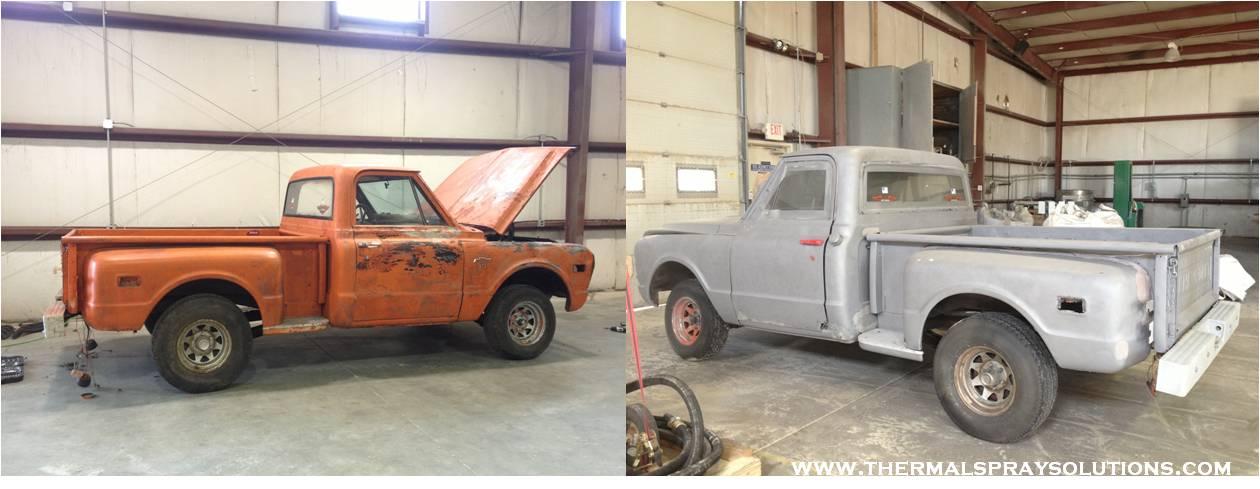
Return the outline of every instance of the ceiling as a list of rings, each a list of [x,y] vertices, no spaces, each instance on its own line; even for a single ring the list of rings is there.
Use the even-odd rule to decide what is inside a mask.
[[[1258,2],[1196,2],[1174,1],[1132,2],[1082,1],[1042,2],[980,1],[975,4],[1017,40],[1027,41],[1029,52],[1062,72],[1132,65],[1166,63],[1164,57],[1170,40],[1178,45],[1182,61],[1260,54],[1258,43]]]

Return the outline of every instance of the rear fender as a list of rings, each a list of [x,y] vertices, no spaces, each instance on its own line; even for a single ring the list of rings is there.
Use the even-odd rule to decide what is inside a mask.
[[[266,247],[180,247],[159,249],[145,248],[108,250],[93,254],[85,264],[83,317],[91,327],[102,330],[133,331],[139,329],[159,302],[168,294],[181,285],[200,280],[221,280],[235,284],[250,294],[258,306],[264,325],[279,324],[283,318],[282,261],[277,249]]]

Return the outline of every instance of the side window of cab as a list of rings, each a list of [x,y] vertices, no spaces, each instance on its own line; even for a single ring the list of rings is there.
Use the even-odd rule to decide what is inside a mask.
[[[403,176],[369,176],[360,177],[356,184],[355,225],[376,226],[397,226],[401,225],[418,226],[428,225],[433,226],[447,225],[429,199],[413,179]]]

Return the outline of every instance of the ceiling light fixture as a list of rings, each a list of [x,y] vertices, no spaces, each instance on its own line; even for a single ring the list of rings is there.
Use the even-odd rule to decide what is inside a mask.
[[[1181,60],[1181,54],[1179,48],[1176,43],[1170,41],[1167,45],[1167,50],[1164,56],[1164,60],[1167,62],[1175,62]]]

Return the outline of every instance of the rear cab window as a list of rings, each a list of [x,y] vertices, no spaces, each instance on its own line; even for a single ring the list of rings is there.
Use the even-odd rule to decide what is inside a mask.
[[[864,208],[878,210],[889,209],[954,208],[969,208],[971,203],[961,175],[948,173],[937,173],[907,170],[884,169],[873,169],[866,172],[864,203]]]
[[[331,219],[333,210],[333,180],[328,177],[322,177],[291,181],[287,187],[283,215],[287,217],[313,218],[320,219]]]

